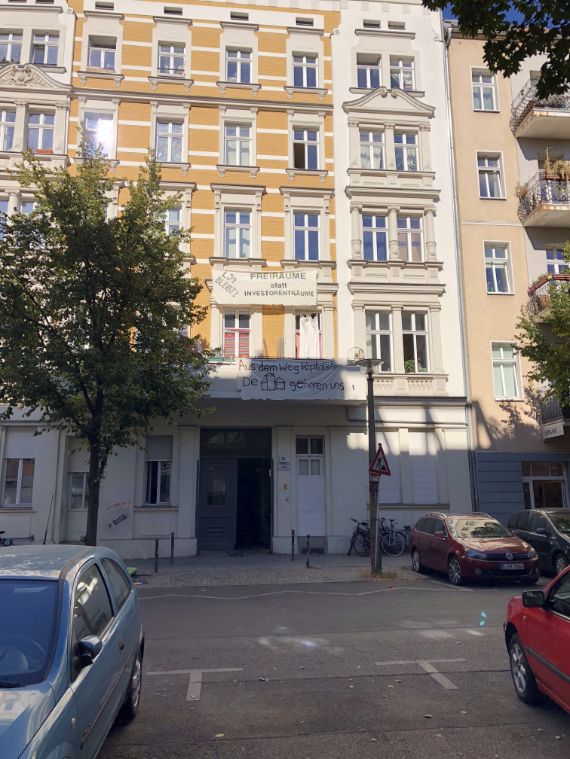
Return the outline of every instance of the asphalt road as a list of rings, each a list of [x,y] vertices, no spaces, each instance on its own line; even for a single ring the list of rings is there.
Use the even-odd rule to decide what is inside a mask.
[[[515,587],[454,589],[442,580],[420,579],[414,581],[214,588],[140,589],[146,637],[145,675],[141,708],[135,723],[113,727],[99,759],[294,759],[399,758],[467,758],[568,759],[570,752],[570,716],[549,702],[539,707],[528,707],[518,700],[512,687],[501,627],[508,598],[520,590]]]

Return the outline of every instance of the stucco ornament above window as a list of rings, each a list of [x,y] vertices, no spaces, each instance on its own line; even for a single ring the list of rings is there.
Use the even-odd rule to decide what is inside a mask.
[[[33,89],[66,91],[70,89],[68,86],[62,84],[43,72],[42,70],[32,64],[10,64],[0,67],[0,87],[26,88]]]

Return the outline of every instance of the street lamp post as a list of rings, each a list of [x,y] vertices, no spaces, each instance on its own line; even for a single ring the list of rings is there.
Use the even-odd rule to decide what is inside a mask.
[[[372,461],[377,451],[375,414],[373,373],[376,366],[381,366],[382,361],[371,358],[361,358],[354,363],[366,369],[367,383],[367,412],[368,434],[369,465]],[[382,571],[382,559],[378,544],[378,486],[379,480],[373,478],[369,473],[369,503],[370,545],[371,573],[374,574]]]

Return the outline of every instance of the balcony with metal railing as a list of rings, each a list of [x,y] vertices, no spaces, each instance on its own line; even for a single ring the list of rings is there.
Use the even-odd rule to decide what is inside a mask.
[[[566,288],[570,289],[570,271],[557,274],[544,274],[538,279],[528,288],[529,304],[529,310],[533,313],[537,315],[546,311],[550,304],[552,288]]]
[[[525,227],[533,226],[538,227],[570,227],[570,179],[559,177],[553,178],[541,170],[518,191],[519,203],[518,216]]]
[[[547,98],[538,98],[535,81],[529,80],[513,101],[510,124],[516,138],[561,139],[567,139],[570,131],[570,94],[553,95]]]

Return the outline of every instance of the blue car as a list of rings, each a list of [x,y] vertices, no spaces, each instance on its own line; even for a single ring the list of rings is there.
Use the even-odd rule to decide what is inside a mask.
[[[136,593],[123,561],[110,549],[62,545],[0,548],[0,759],[92,759],[97,755],[119,711],[126,721],[135,717],[140,703],[144,641]]]

